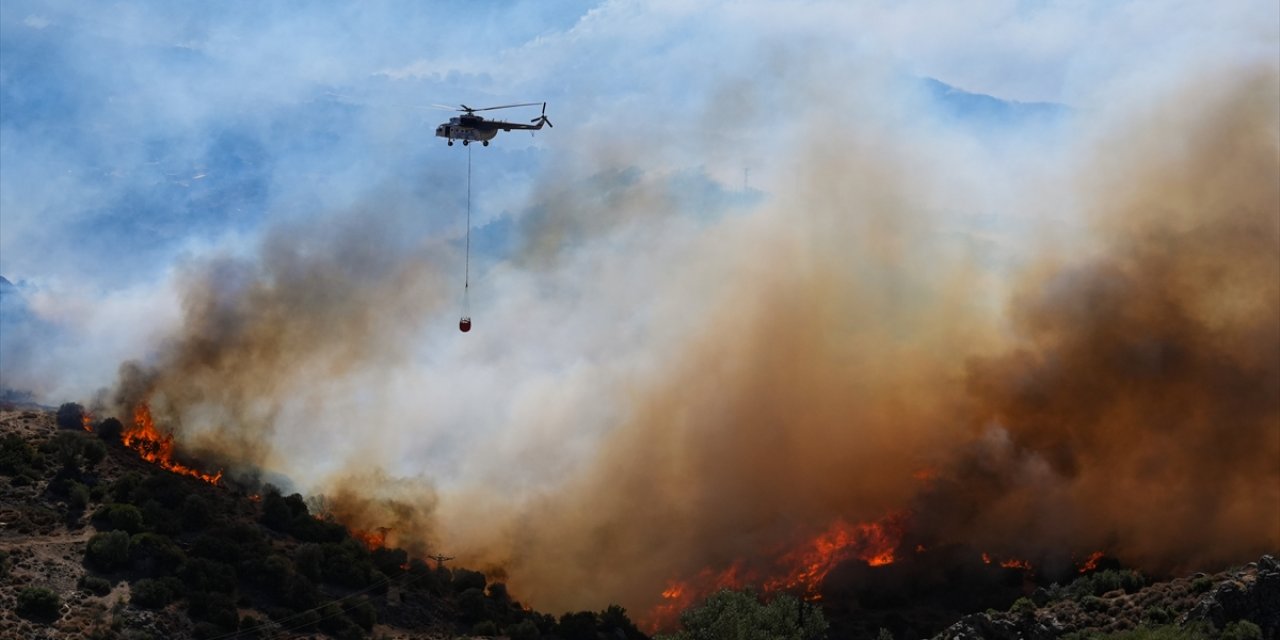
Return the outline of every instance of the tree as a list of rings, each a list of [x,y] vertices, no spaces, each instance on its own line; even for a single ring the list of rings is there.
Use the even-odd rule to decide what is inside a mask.
[[[39,587],[30,587],[21,589],[17,598],[16,612],[23,617],[36,620],[51,621],[59,617],[59,612],[61,604],[59,596],[51,590]]]
[[[56,415],[56,422],[59,427],[65,429],[83,429],[83,424],[84,408],[80,405],[76,403],[64,403],[59,408]]]
[[[827,624],[819,608],[809,603],[803,603],[790,594],[781,594],[765,604],[751,591],[722,590],[709,597],[700,605],[685,611],[681,616],[681,623],[684,629],[672,634],[657,637],[661,640],[810,640],[823,637],[827,628]]]
[[[130,540],[129,534],[121,529],[108,532],[95,534],[89,541],[86,552],[86,561],[103,571],[110,571],[127,566],[130,558],[129,550]]]

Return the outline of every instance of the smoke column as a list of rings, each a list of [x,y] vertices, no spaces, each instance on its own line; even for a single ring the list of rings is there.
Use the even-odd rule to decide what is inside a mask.
[[[1141,102],[1074,117],[1070,142],[988,147],[936,120],[922,124],[896,113],[917,98],[896,94],[888,107],[838,94],[804,113],[793,154],[780,161],[763,205],[706,216],[658,173],[631,172],[615,163],[646,142],[629,137],[554,165],[521,224],[529,242],[479,278],[478,327],[463,343],[435,336],[423,327],[451,327],[452,248],[414,245],[352,211],[326,214],[327,224],[276,230],[254,256],[193,263],[184,277],[185,323],[144,362],[127,365],[109,400],[121,407],[145,399],[190,449],[242,471],[281,473],[305,492],[330,496],[336,513],[357,528],[391,527],[389,543],[459,556],[458,563],[505,572],[515,596],[546,610],[653,605],[668,578],[775,552],[840,518],[859,522],[909,508],[917,537],[1029,555],[1107,550],[1142,567],[1165,569],[1234,561],[1280,544],[1280,249],[1277,69],[1269,64],[1205,69]],[[992,208],[1017,212],[991,229],[975,230],[965,215]],[[885,88],[864,77],[861,93]]]

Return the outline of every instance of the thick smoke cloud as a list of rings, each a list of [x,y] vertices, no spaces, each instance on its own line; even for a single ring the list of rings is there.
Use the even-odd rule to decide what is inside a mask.
[[[92,21],[105,41],[67,36],[66,58],[83,64],[149,50],[156,74],[121,65],[103,85],[148,89],[106,111],[85,100],[69,115],[5,125],[5,266],[36,270],[45,237],[109,227],[133,287],[177,303],[104,302],[128,312],[83,314],[85,326],[124,326],[147,336],[132,357],[100,405],[121,415],[144,399],[186,452],[241,479],[264,478],[310,495],[332,516],[419,554],[440,552],[508,577],[514,596],[546,610],[600,608],[614,600],[639,613],[656,602],[668,579],[772,557],[841,519],[857,523],[904,511],[912,539],[1038,559],[1104,550],[1151,570],[1234,561],[1280,545],[1280,521],[1266,508],[1280,499],[1280,333],[1275,36],[1251,17],[1209,9],[1223,29],[1194,37],[1142,11],[1103,13],[1105,38],[1079,16],[1053,9],[1010,17],[1004,2],[949,15],[930,4],[889,9],[816,5],[804,12],[747,2],[701,10],[609,1],[569,27],[495,53],[422,40],[419,33],[454,33],[434,15],[414,15],[387,45],[377,36],[400,15],[312,16],[322,28],[299,34],[295,16],[260,15],[261,29],[206,15],[155,41],[160,15],[130,13],[131,31]],[[477,180],[471,334],[457,334],[464,149],[421,145],[421,122],[377,102],[478,92],[504,102],[547,97],[556,126],[522,152],[513,135],[475,153]],[[974,122],[921,87],[921,74],[1014,99],[1071,101],[1079,109],[1050,123]],[[6,3],[5,42],[53,47],[82,21]],[[94,140],[94,179],[49,181],[82,147],[35,148],[50,130],[115,132]],[[123,222],[114,215],[138,193],[163,195]],[[43,103],[19,103],[6,92],[6,113],[58,113]],[[48,212],[66,208],[83,217],[42,228]],[[1035,82],[1001,67],[994,59],[1033,65]],[[287,83],[262,70],[261,59],[281,59]],[[137,100],[165,116],[139,123]],[[120,360],[77,353],[90,369]],[[181,190],[205,187],[199,208]],[[161,271],[163,287],[136,278]]]
[[[682,282],[661,289],[657,299],[677,299],[690,282],[719,282],[718,294],[689,304],[698,319],[656,376],[633,381],[623,394],[634,406],[584,475],[525,509],[499,548],[519,591],[552,608],[593,605],[601,592],[631,604],[653,604],[667,580],[725,568],[736,560],[761,563],[839,518],[867,521],[909,507],[913,541],[964,545],[1060,565],[1101,548],[1151,571],[1207,567],[1248,557],[1280,545],[1280,522],[1271,507],[1280,499],[1280,209],[1277,192],[1276,69],[1267,66],[1216,72],[1194,85],[1167,89],[1156,102],[1096,116],[1096,136],[1059,178],[1066,205],[1090,221],[1077,244],[1047,243],[1045,256],[1017,270],[1004,321],[983,310],[990,286],[972,255],[954,255],[930,233],[946,220],[929,209],[941,197],[978,202],[985,185],[955,180],[925,155],[958,153],[943,140],[918,148],[921,139],[883,122],[888,134],[835,136],[811,146],[794,177],[798,187],[751,216],[713,224],[690,253]],[[1023,206],[1037,206],[1047,191],[1021,194]]]

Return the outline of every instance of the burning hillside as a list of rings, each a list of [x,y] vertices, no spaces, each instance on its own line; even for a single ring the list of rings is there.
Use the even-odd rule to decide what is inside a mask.
[[[805,145],[792,182],[750,213],[694,222],[668,211],[678,204],[658,177],[610,182],[607,196],[547,187],[526,236],[544,239],[542,224],[581,233],[585,249],[526,247],[533,258],[494,275],[513,295],[491,302],[512,331],[531,330],[523,350],[499,340],[459,356],[448,346],[424,356],[404,347],[440,301],[437,269],[387,233],[360,228],[357,237],[301,228],[269,236],[258,261],[225,259],[189,268],[185,323],[151,362],[126,366],[109,405],[151,407],[177,437],[239,469],[276,471],[333,500],[333,517],[374,537],[366,543],[438,549],[509,575],[512,589],[540,608],[571,609],[621,602],[661,623],[717,587],[751,585],[840,605],[875,580],[897,579],[915,594],[954,571],[1020,589],[1026,573],[1074,575],[1098,549],[1151,572],[1179,571],[1251,557],[1280,546],[1280,308],[1280,199],[1275,68],[1266,65],[1214,72],[1144,103],[1079,117],[1080,143],[1038,173],[943,131],[922,132],[855,101],[811,114],[822,136]],[[1011,233],[950,232],[948,213],[999,204],[1044,225],[1044,241]],[[154,433],[148,416],[134,418],[140,450],[171,460],[172,442]],[[544,340],[583,349],[568,361],[518,356]],[[1003,243],[1015,258],[991,268],[984,247]],[[567,309],[585,300],[606,310],[578,318]],[[837,107],[868,110],[856,131]],[[528,282],[554,300],[519,293]],[[549,318],[525,312],[563,303]]]

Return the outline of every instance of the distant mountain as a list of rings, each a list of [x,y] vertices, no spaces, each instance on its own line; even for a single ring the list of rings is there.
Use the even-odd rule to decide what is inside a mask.
[[[923,78],[920,83],[924,89],[945,114],[958,121],[991,125],[999,124],[1020,125],[1036,123],[1051,124],[1071,114],[1073,110],[1067,105],[1050,102],[1022,102],[1002,99],[990,95],[969,92],[933,78]]]

